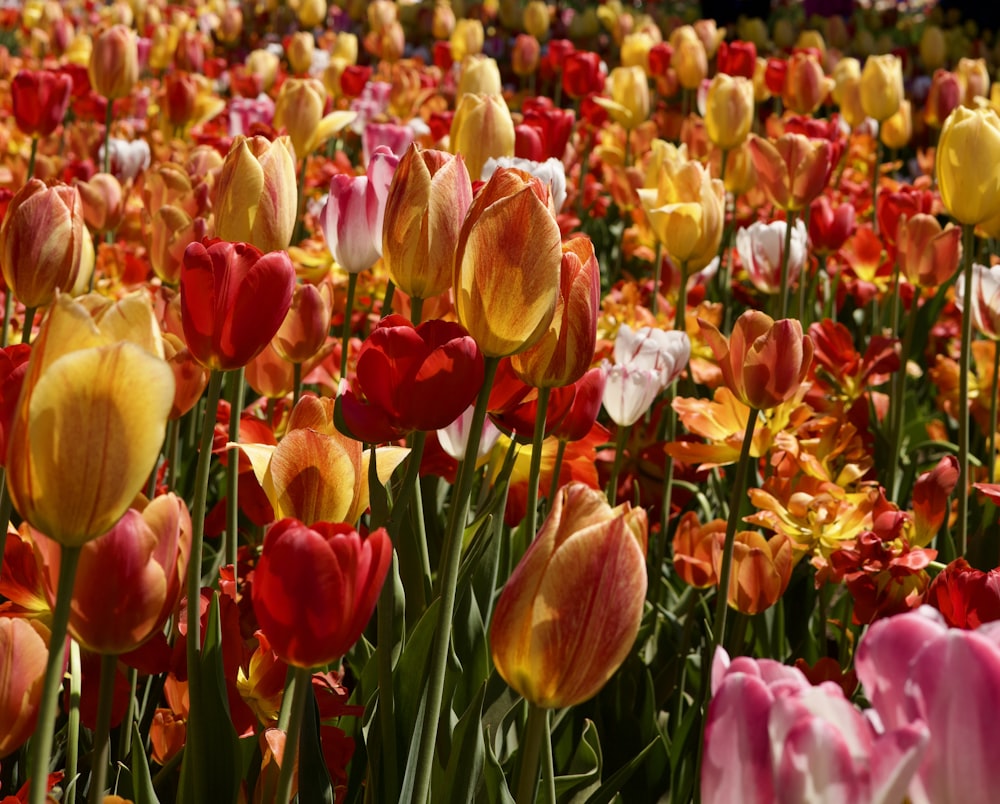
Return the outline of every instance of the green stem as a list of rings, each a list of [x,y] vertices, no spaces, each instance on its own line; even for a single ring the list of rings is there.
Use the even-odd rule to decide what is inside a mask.
[[[293,408],[296,406],[300,398],[302,390],[302,364],[297,362],[293,364]]]
[[[13,507],[11,498],[7,488],[6,479],[6,469],[0,466],[0,564],[2,564],[7,536],[7,532]]]
[[[426,692],[427,704],[421,726],[419,749],[416,758],[413,802],[421,804],[428,799],[438,723],[443,695],[463,541],[463,534],[468,514],[478,451],[478,446],[486,416],[488,400],[499,363],[499,358],[489,356],[485,362],[485,373],[483,385],[479,393],[470,425],[465,459],[461,463],[451,505],[447,532],[441,558],[440,596],[441,600],[431,653]]]
[[[81,680],[82,676],[80,647],[76,640],[70,640],[69,680],[70,690],[67,732],[66,763],[66,776],[67,784],[63,801],[67,804],[75,804],[79,758]]]
[[[96,728],[94,738],[94,749],[92,761],[89,800],[90,804],[98,804],[103,800],[106,783],[110,744],[110,731],[111,711],[118,657],[113,654],[101,656],[100,685]]]
[[[516,800],[517,804],[534,804],[539,777],[539,765],[542,752],[543,741],[547,735],[548,711],[529,702],[527,723],[525,727],[524,746],[518,778]]]
[[[27,180],[29,180],[33,177],[36,161],[37,151],[39,139],[37,135],[32,138],[30,154],[27,173]]]
[[[238,447],[230,447],[228,451],[227,480],[226,533],[225,550],[226,562],[233,566],[233,580],[235,585],[238,579],[238,523],[239,519],[238,496],[239,465],[240,451]],[[244,384],[244,367],[240,368],[228,374],[230,413],[228,437],[231,443],[237,443],[239,439],[239,428],[243,406]]]
[[[349,345],[351,330],[351,326],[352,312],[358,277],[357,273],[349,273],[348,286],[344,317],[342,336],[341,379],[347,379],[347,374]]]
[[[36,314],[36,307],[27,307],[25,311],[24,323],[21,335],[21,344],[30,344],[32,331]]]
[[[557,804],[557,799],[555,787],[554,761],[551,740],[551,726],[552,714],[551,710],[545,710],[546,717],[541,766],[542,788],[543,801],[547,804]]]
[[[902,474],[900,465],[901,457],[900,453],[905,407],[906,366],[911,352],[915,333],[921,288],[917,286],[914,291],[911,309],[907,321],[907,330],[901,346],[901,366],[893,377],[889,412],[890,444],[887,489],[892,499],[898,503],[902,503],[902,491],[897,486]],[[898,310],[895,316],[897,320],[895,332],[898,338]]]
[[[606,494],[611,507],[617,505],[617,490],[618,480],[623,460],[626,442],[630,428],[627,424],[626,426],[619,426],[616,435],[616,449]]]
[[[736,531],[740,518],[741,501],[746,492],[747,477],[751,463],[750,451],[759,411],[750,407],[736,474],[731,491],[730,504],[719,579],[711,647],[708,655],[711,662],[716,649],[722,642],[727,619],[729,586]]]
[[[187,580],[187,630],[186,639],[189,698],[192,703],[188,724],[186,753],[190,751],[191,778],[196,797],[204,787],[204,781],[207,770],[204,766],[204,748],[199,743],[200,728],[196,725],[200,715],[198,703],[201,699],[201,683],[200,670],[201,660],[200,607],[203,544],[209,473],[212,454],[211,450],[218,405],[224,375],[222,371],[212,370],[209,381],[196,468],[193,504],[191,510],[192,538]]]
[[[970,441],[969,402],[969,381],[972,334],[972,289],[974,234],[974,225],[963,223],[964,298],[963,302],[961,348],[959,370],[959,407],[958,412],[959,434],[959,479],[955,488],[958,498],[957,538],[955,542],[958,556],[966,555],[969,506],[969,445]]]
[[[658,538],[654,539],[649,572],[649,586],[650,600],[655,613],[658,606],[662,584],[662,571],[669,531],[670,516],[674,468],[673,456],[667,455],[665,463],[661,508],[660,531]],[[668,444],[674,441],[676,434],[676,415],[669,398],[665,405],[666,427],[663,440]],[[660,624],[658,615],[655,619],[657,631]],[[669,396],[673,397],[673,389]]]
[[[171,491],[177,492],[180,437],[180,419],[170,419],[167,425],[167,452],[166,457],[168,465],[167,474],[167,487]]]
[[[662,260],[662,252],[663,248],[661,240],[657,239],[654,261],[653,283],[652,294],[650,309],[654,319],[657,317],[659,304],[658,305],[660,282],[661,284]]]
[[[312,672],[307,668],[296,667],[294,671],[294,686],[291,692],[293,698],[285,745],[282,757],[279,780],[275,798],[276,804],[285,804],[292,799],[292,785],[306,701],[311,691],[310,677]],[[286,690],[286,696],[290,692]]]
[[[781,319],[787,318],[788,312],[789,288],[789,255],[793,228],[795,220],[795,213],[788,209],[786,216],[786,229],[781,261]]]
[[[109,143],[113,117],[113,100],[107,97],[106,114],[106,121],[104,143],[103,173],[110,173],[110,147]]]
[[[278,729],[287,733],[291,715],[295,689],[297,682],[296,667],[287,664],[285,686],[276,726]]]
[[[381,315],[383,318],[392,313],[392,307],[395,291],[395,283],[390,279],[387,283],[386,289],[382,304]]]
[[[995,482],[996,458],[996,433],[998,422],[998,395],[995,391],[991,395],[990,418],[991,425],[990,429],[988,453],[988,480],[991,484]],[[994,342],[993,386],[995,389],[1000,373],[1000,343]]]
[[[63,665],[70,608],[81,547],[63,545],[61,549],[60,568],[55,607],[52,615],[48,657],[36,728],[32,742],[29,768],[30,776],[30,804],[45,804],[47,793],[48,769],[51,756],[58,706],[59,693],[63,680]]]
[[[549,505],[551,505],[559,489],[559,479],[568,442],[566,439],[560,437],[557,449],[550,488],[548,496]]]
[[[5,291],[4,312],[4,318],[2,332],[2,338],[0,338],[0,348],[5,348],[9,345],[10,329],[10,323],[13,312],[14,298],[13,292],[8,286]]]
[[[128,674],[130,690],[126,713],[122,721],[124,727],[120,731],[121,741],[119,754],[122,764],[127,765],[131,754],[132,735],[133,731],[132,725],[136,715],[138,672],[135,668],[129,668]]]
[[[398,797],[398,780],[393,675],[395,637],[394,626],[396,599],[396,574],[399,563],[394,550],[388,576],[381,591],[377,611],[378,693],[378,710],[382,734],[378,748],[380,758],[381,796],[384,801],[395,801]]]
[[[421,323],[424,300],[418,297],[411,297],[411,322],[415,327]]]
[[[536,417],[531,451],[527,495],[525,527],[529,539],[533,539],[537,529],[537,517],[538,497],[541,463],[546,421],[551,389],[547,387],[538,388]]]
[[[680,283],[675,311],[674,329],[682,333],[686,331],[686,315],[687,293],[688,267],[688,261],[683,261],[680,265]]]

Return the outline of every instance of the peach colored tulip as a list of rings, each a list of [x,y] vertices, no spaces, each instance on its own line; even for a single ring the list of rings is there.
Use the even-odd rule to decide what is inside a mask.
[[[558,299],[562,248],[559,229],[553,216],[548,188],[528,174],[514,168],[499,168],[471,203],[460,233],[456,251],[453,292],[458,320],[474,338],[486,357],[511,356],[534,345],[547,331],[554,315]]]
[[[773,142],[757,136],[750,137],[751,154],[762,185],[773,203],[784,210],[797,212],[805,208],[826,186],[832,169],[833,148],[830,142],[825,140],[813,140],[798,133],[786,133]]]
[[[276,351],[285,359],[292,363],[303,363],[311,358],[323,347],[331,326],[332,304],[332,287],[328,282],[318,287],[307,284],[300,284],[295,289],[288,313],[271,342]]]
[[[948,281],[956,273],[961,255],[961,229],[950,224],[945,229],[933,215],[918,214],[909,218],[901,217],[897,235],[898,260],[902,273],[911,284],[926,288],[935,287]]]
[[[784,535],[776,535],[767,540],[757,531],[741,531],[736,534],[728,594],[728,602],[731,607],[745,614],[757,614],[774,605],[787,588],[794,562],[791,539]],[[713,545],[713,565],[717,575],[721,568],[723,544],[717,540]]]
[[[297,190],[294,158],[289,137],[280,137],[272,142],[261,136],[248,137],[236,136],[217,179],[215,214],[217,235],[226,241],[250,243],[264,253],[288,248],[295,225],[297,210]]]
[[[111,174],[97,173],[85,182],[75,182],[82,202],[84,219],[89,227],[96,233],[103,233],[117,229],[125,215],[125,194],[119,180]]]
[[[797,114],[810,115],[824,103],[834,85],[834,81],[826,76],[817,58],[811,53],[802,51],[794,53],[789,57],[783,96],[784,103]]]
[[[643,508],[632,509],[628,503],[612,509],[601,492],[576,482],[561,488],[548,517],[504,587],[495,609],[490,632],[491,651],[498,672],[516,692],[538,707],[563,708],[587,700],[597,693],[627,656],[637,637],[647,585],[645,558],[647,543],[647,517]]]
[[[128,97],[139,78],[138,49],[135,33],[124,25],[114,25],[96,37],[93,43],[88,70],[91,86],[101,95],[111,100]]]
[[[976,98],[985,98],[989,96],[990,86],[990,79],[989,70],[983,58],[974,59],[964,57],[959,59],[956,70],[962,89],[962,102],[964,106],[971,108],[976,106]]]
[[[21,747],[34,732],[42,690],[43,680],[48,652],[48,632],[44,627],[31,621],[17,618],[0,617],[0,654],[4,659],[0,664],[0,757],[6,757]]]
[[[704,44],[693,27],[689,26],[681,26],[671,33],[669,43],[673,50],[672,65],[677,73],[681,86],[690,90],[696,89],[708,73],[708,58]]]
[[[724,520],[718,519],[701,526],[696,512],[690,511],[682,516],[678,523],[673,539],[673,564],[678,576],[686,583],[697,588],[705,588],[718,584],[717,572],[713,563],[714,547],[715,543],[724,540],[726,524]]]
[[[35,342],[8,445],[7,483],[15,508],[31,525],[65,546],[79,546],[111,529],[146,483],[160,451],[174,395],[174,376],[164,361],[159,335],[149,302],[135,295],[109,306],[107,300],[80,303],[58,296]]]

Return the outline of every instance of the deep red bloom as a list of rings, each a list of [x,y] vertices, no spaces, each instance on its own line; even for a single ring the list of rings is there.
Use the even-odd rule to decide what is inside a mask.
[[[11,83],[11,90],[14,116],[18,128],[28,136],[46,136],[52,133],[62,121],[68,108],[73,88],[73,80],[69,75],[46,70],[33,71],[21,70],[16,75]]]
[[[649,72],[652,77],[662,77],[666,75],[671,63],[673,53],[673,49],[667,42],[659,42],[652,47],[649,52]]]
[[[607,376],[607,369],[601,365],[591,369],[574,383],[575,393],[570,409],[552,434],[558,438],[568,441],[582,440],[590,433],[601,407]]]
[[[563,64],[563,90],[572,98],[576,99],[604,90],[605,76],[601,68],[601,58],[597,53],[586,51],[576,51],[567,56]]]
[[[895,246],[900,222],[901,217],[911,218],[917,214],[933,214],[934,200],[934,194],[931,190],[917,189],[908,185],[901,185],[897,192],[879,192],[876,210],[880,233],[890,245]]]
[[[985,572],[971,567],[964,558],[958,558],[949,564],[932,582],[928,590],[925,602],[939,610],[949,626],[973,630],[986,622],[1000,620],[1000,568]]]
[[[436,319],[427,321],[416,327],[400,315],[391,315],[381,321],[362,345],[357,362],[357,383],[364,402],[349,389],[341,396],[342,414],[353,437],[374,443],[396,440],[412,430],[430,431],[442,428],[456,420],[474,400],[483,382],[484,360],[475,341],[460,324]]]
[[[541,131],[537,128],[524,124],[515,125],[515,144],[514,153],[516,157],[538,162],[545,161],[544,145]]]
[[[349,525],[320,522],[310,528],[295,519],[284,519],[275,524],[267,533],[254,577],[252,592],[253,606],[259,623],[276,654],[288,664],[308,668],[325,666],[343,657],[360,637],[372,614],[391,561],[392,546],[384,527],[363,538]]]
[[[539,97],[526,100],[522,108],[524,125],[531,126],[539,130],[542,136],[544,158],[562,159],[575,122],[575,115],[572,110],[556,108],[548,98]]]
[[[251,244],[213,240],[206,245],[192,242],[185,250],[181,275],[181,309],[185,340],[193,357],[208,368],[227,370],[243,367],[263,350],[279,329],[290,307],[295,284],[295,272],[288,254],[282,250],[263,254]]]
[[[826,194],[817,197],[810,205],[809,224],[809,238],[815,250],[821,253],[829,253],[839,250],[854,231],[855,225],[855,210],[854,205],[844,202],[835,209]]]
[[[341,89],[345,96],[349,98],[354,98],[360,95],[371,76],[373,67],[367,66],[351,65],[346,67],[341,74],[340,81]]]
[[[24,344],[16,344],[0,350],[0,466],[6,461],[7,435],[12,425],[25,374],[27,370],[27,363],[31,353],[31,346]]]
[[[768,58],[764,76],[765,85],[772,94],[780,96],[783,92],[785,85],[788,68],[788,61],[778,58]]]
[[[547,79],[562,72],[565,61],[575,50],[575,46],[572,41],[564,39],[552,39],[548,44],[545,52],[540,61],[540,70],[543,76]]]
[[[757,52],[755,43],[740,40],[736,40],[730,43],[721,42],[716,55],[718,72],[753,79],[756,65]]]

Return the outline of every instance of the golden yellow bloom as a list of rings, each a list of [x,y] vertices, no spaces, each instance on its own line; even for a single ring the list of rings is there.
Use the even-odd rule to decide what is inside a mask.
[[[606,89],[610,92],[611,98],[597,97],[596,101],[607,109],[612,119],[630,131],[648,119],[650,110],[650,95],[646,73],[639,67],[616,67],[607,78]]]
[[[978,224],[1000,214],[1000,117],[991,109],[980,108],[973,110],[961,105],[950,114],[942,128],[937,151],[936,173],[943,205],[952,217],[962,224]]]
[[[275,105],[274,124],[277,129],[284,127],[289,136],[296,155],[304,159],[354,120],[356,112],[337,110],[323,117],[326,98],[326,91],[322,82],[313,78],[288,78],[283,83]]]
[[[460,100],[453,119],[450,134],[450,152],[463,155],[470,176],[476,181],[481,175],[483,166],[489,157],[513,156],[515,136],[513,123],[508,106],[502,96],[467,93]]]
[[[705,117],[706,130],[710,141],[722,150],[729,150],[738,146],[746,140],[752,126],[754,113],[754,95],[752,82],[747,78],[730,76],[724,73],[718,73],[712,80],[709,86],[706,102]]]
[[[881,123],[887,120],[898,111],[904,95],[903,90],[902,67],[899,57],[891,54],[869,56],[866,60],[861,75],[860,91],[862,107],[867,115]]]

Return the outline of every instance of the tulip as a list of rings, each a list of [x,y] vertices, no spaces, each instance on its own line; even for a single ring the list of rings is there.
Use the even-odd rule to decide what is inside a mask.
[[[288,248],[296,221],[297,194],[294,159],[289,138],[280,137],[272,142],[261,136],[247,137],[237,136],[227,155],[217,180],[215,212],[217,235],[225,241],[250,243],[264,253]]]
[[[642,508],[633,509],[626,503],[613,510],[600,492],[576,482],[560,489],[548,518],[500,593],[489,632],[494,665],[508,684],[532,704],[546,708],[564,708],[585,701],[597,693],[627,656],[635,640],[642,615],[647,584],[645,560],[647,541],[647,516]]]
[[[709,139],[716,146],[724,150],[730,150],[742,144],[750,133],[754,115],[753,83],[748,79],[741,77],[731,77],[724,73],[718,73],[709,84],[704,118]]]
[[[332,421],[333,400],[303,397],[292,411],[285,434],[277,446],[261,444],[239,444],[248,457],[256,477],[273,508],[276,518],[293,517],[309,526],[316,522],[333,521],[356,522],[369,505],[369,466],[372,453],[362,450],[362,443],[336,431]],[[376,450],[378,482],[385,483],[409,451],[394,447]]]
[[[909,143],[913,133],[912,112],[910,100],[903,100],[896,113],[883,123],[879,130],[880,139],[887,147],[897,149],[905,148]]]
[[[708,58],[704,44],[693,27],[686,25],[676,29],[671,33],[669,42],[673,50],[672,65],[677,73],[681,86],[686,89],[691,90],[696,89],[707,75],[708,69]]]
[[[721,181],[711,178],[709,171],[699,163],[692,161],[665,161],[656,190],[640,188],[638,194],[654,231],[670,257],[689,271],[698,271],[708,265],[716,256],[721,242],[724,219],[723,209],[724,187]]]
[[[441,448],[445,453],[456,461],[461,461],[465,459],[468,448],[469,432],[474,412],[474,406],[470,405],[461,415],[444,428],[438,429],[436,434]],[[491,453],[502,433],[493,423],[488,416],[484,422],[476,454],[476,461],[477,465]]]
[[[318,288],[314,285],[302,284],[295,287],[288,312],[271,342],[280,356],[292,363],[301,364],[313,357],[324,346],[329,331],[332,312],[332,290],[328,282]]]
[[[267,93],[276,81],[280,64],[280,59],[278,55],[264,49],[257,49],[250,52],[245,59],[245,65],[248,72],[260,79],[260,90]]]
[[[385,204],[382,251],[384,264],[392,281],[410,297],[424,299],[443,294],[451,284],[455,251],[463,220],[472,200],[472,186],[462,157],[411,146],[401,160],[394,174]]]
[[[163,335],[164,357],[174,374],[175,384],[175,395],[169,416],[169,420],[176,420],[192,409],[200,399],[208,383],[208,373],[203,366],[195,360],[181,339],[170,331]]]
[[[816,251],[825,254],[839,250],[853,233],[855,225],[855,209],[851,203],[843,203],[834,210],[827,195],[820,195],[810,204],[809,225],[809,242]],[[882,194],[880,199],[886,195]]]
[[[95,233],[103,233],[116,230],[125,215],[125,193],[120,183],[112,174],[98,173],[85,182],[75,182],[82,203],[84,220]]]
[[[203,238],[204,232],[204,219],[193,219],[182,209],[168,204],[157,209],[150,221],[150,240],[148,248],[149,259],[154,272],[161,281],[169,285],[176,285],[180,278],[185,249],[192,243]]]
[[[940,460],[933,470],[920,475],[914,485],[912,497],[914,529],[910,541],[914,546],[923,547],[930,543],[950,513],[950,496],[957,484],[958,476],[958,462],[955,456],[947,455]]]
[[[184,336],[191,353],[202,365],[215,370],[230,370],[244,366],[263,349],[277,332],[291,304],[295,283],[295,272],[287,253],[278,251],[263,254],[250,244],[212,240],[206,245],[193,243],[185,250],[181,275],[181,304]]]
[[[28,620],[0,616],[0,654],[6,658],[0,665],[0,757],[7,757],[23,745],[34,732],[37,718],[48,648],[39,628]]]
[[[582,235],[563,243],[560,276],[559,296],[551,327],[537,344],[511,358],[512,367],[519,378],[526,383],[535,387],[559,387],[569,385],[580,379],[590,366],[595,348],[600,298],[600,270],[590,238]]]
[[[941,69],[934,72],[926,103],[924,109],[924,118],[928,125],[934,128],[940,128],[951,113],[962,101],[962,89],[959,77],[955,73]]]
[[[11,81],[11,91],[14,119],[19,129],[25,134],[31,136],[46,136],[52,133],[62,122],[70,103],[73,81],[69,75],[48,70],[20,70]]]
[[[503,86],[497,62],[491,58],[480,54],[466,57],[462,64],[462,68],[456,93],[456,102],[460,102],[462,95],[469,93],[476,93],[486,95],[502,95]]]
[[[305,668],[323,667],[341,659],[360,637],[372,614],[391,562],[392,546],[384,528],[378,529],[364,539],[348,525],[320,522],[310,527],[294,519],[283,519],[269,529],[255,570],[252,597],[254,611],[261,628],[278,657],[290,665]]]
[[[340,267],[351,274],[357,274],[373,267],[381,256],[383,236],[383,222],[389,189],[398,159],[385,146],[380,146],[369,161],[366,175],[358,177],[336,174],[331,181],[329,196],[321,214],[321,227],[329,250]]]
[[[654,42],[652,37],[646,30],[627,34],[622,40],[619,52],[621,66],[630,67],[635,66],[640,68],[647,76],[651,74],[650,55]]]
[[[1000,782],[1000,770],[993,747],[1000,736],[994,707],[1000,688],[1000,649],[995,628],[988,625],[974,631],[948,629],[938,612],[927,607],[873,623],[861,641],[856,656],[856,669],[866,694],[887,730],[899,729],[916,720],[925,721],[931,737],[907,791],[908,799],[916,804],[950,801],[985,802],[990,800],[990,793]],[[963,717],[955,716],[957,706]]]
[[[986,337],[992,340],[1000,340],[1000,265],[988,267],[974,263],[972,275],[972,288],[971,293],[973,322],[977,330]],[[955,292],[956,302],[961,305],[966,296],[964,275],[959,275]]]
[[[538,179],[547,187],[550,194],[553,209],[558,213],[565,202],[566,196],[566,176],[565,167],[561,160],[551,157],[542,161],[536,161],[515,157],[503,157],[498,159],[490,158],[484,166],[481,175],[483,181],[487,181],[496,171],[500,167],[518,169]]]
[[[896,237],[900,270],[911,284],[927,288],[939,286],[952,278],[958,268],[961,254],[961,229],[950,224],[944,229],[933,215],[917,214],[910,218],[901,218]]]
[[[504,357],[523,351],[540,340],[548,329],[554,315],[558,299],[562,248],[559,230],[551,211],[548,191],[540,181],[517,169],[500,167],[473,200],[461,229],[456,250],[453,290],[458,321],[468,330],[486,357]]]
[[[107,29],[95,39],[91,53],[88,70],[91,85],[97,93],[111,100],[127,97],[137,82],[139,72],[138,51],[135,33],[125,26],[119,24]]]
[[[776,322],[760,311],[748,310],[738,318],[728,343],[714,325],[702,319],[697,320],[703,336],[711,348],[719,364],[725,384],[742,403],[753,409],[762,410],[773,408],[790,398],[798,391],[808,372],[813,352],[812,340],[803,334],[800,321],[787,319]]]
[[[344,420],[350,433],[360,440],[373,443],[398,440],[413,430],[429,431],[444,428],[461,415],[475,400],[483,381],[484,369],[483,359],[475,342],[458,323],[430,319],[416,327],[401,316],[392,315],[382,319],[362,345],[357,362],[357,384],[367,403],[363,403],[348,389],[341,396]]]
[[[782,292],[781,279],[784,246],[786,239],[787,221],[777,220],[768,224],[758,221],[737,231],[736,241],[737,252],[752,283],[757,289],[766,294],[776,294]],[[793,224],[787,263],[787,280],[790,285],[795,284],[806,261],[808,238],[805,225],[800,218]]]
[[[572,110],[554,108],[551,103],[536,99],[535,103],[526,101],[522,108],[524,125],[536,128],[543,134],[541,138],[544,150],[544,158],[552,158],[561,160],[565,152],[575,121],[575,115]]]
[[[814,54],[800,51],[793,53],[788,62],[782,96],[786,105],[797,114],[810,115],[824,103],[834,85],[834,81],[825,75],[822,67]]]
[[[482,95],[470,93],[462,96],[458,104],[450,129],[450,151],[463,156],[470,176],[479,180],[484,163],[490,157],[512,156],[514,152],[514,126],[505,100],[500,95]]]
[[[799,212],[818,196],[826,185],[833,167],[833,146],[828,140],[812,140],[798,133],[785,133],[774,143],[756,136],[750,138],[750,146],[754,164],[766,193],[775,205],[787,211]]]
[[[944,65],[947,55],[947,45],[943,31],[938,25],[928,24],[924,26],[919,42],[918,48],[921,59],[928,70],[937,70]]]
[[[628,131],[632,130],[648,119],[650,111],[650,97],[647,77],[641,67],[616,67],[607,78],[611,98],[595,98],[595,100],[608,110],[612,119]]]
[[[80,271],[86,235],[82,205],[78,190],[64,185],[48,187],[38,179],[32,179],[20,189],[10,202],[0,230],[0,266],[7,286],[26,307],[34,308],[50,304],[57,291],[67,291],[72,288]]]
[[[522,24],[525,32],[538,39],[542,39],[548,33],[551,13],[547,4],[542,0],[531,0],[525,6],[522,16]]]
[[[527,34],[519,34],[516,38],[512,47],[510,58],[513,72],[520,77],[525,78],[535,73],[539,66],[541,54],[541,47],[537,39]]]
[[[600,56],[596,53],[588,51],[574,51],[569,54],[562,63],[562,87],[566,94],[573,99],[579,99],[591,94],[602,91],[605,84],[605,75],[602,69]]]
[[[614,346],[614,366],[605,361],[607,377],[603,398],[604,407],[611,419],[621,427],[631,426],[648,410],[656,396],[674,381],[684,369],[690,357],[690,341],[686,333],[645,327],[634,332],[624,324],[619,327]]]
[[[456,62],[461,62],[467,55],[475,55],[482,52],[485,39],[485,34],[482,22],[476,19],[461,18],[457,21],[449,39],[452,59]]]
[[[868,116],[881,123],[887,120],[897,112],[904,96],[902,72],[902,65],[898,56],[890,54],[868,56],[862,69],[860,87],[862,108]]]
[[[706,588],[718,584],[718,579],[713,560],[716,543],[724,539],[726,520],[716,519],[702,527],[695,512],[689,511],[680,518],[673,539],[673,564],[678,576],[686,583],[697,588]]]
[[[985,60],[981,58],[973,59],[964,57],[959,59],[956,70],[962,89],[962,102],[965,107],[976,108],[976,98],[988,98],[990,87],[990,76]]]
[[[774,605],[787,588],[794,562],[794,558],[791,539],[783,534],[776,535],[767,540],[759,533],[754,531],[739,531],[735,536],[732,565],[727,596],[729,606],[745,614],[757,614]],[[724,540],[714,540],[713,545],[713,566],[716,576],[720,577]]]
[[[356,118],[356,112],[335,111],[323,117],[323,112],[326,101],[326,92],[321,80],[310,78],[304,79],[290,78],[283,82],[274,108],[274,127],[279,128],[284,127],[288,134],[296,155],[304,158],[322,146]]]
[[[86,308],[64,296],[58,296],[35,342],[8,445],[7,468],[8,490],[17,512],[34,527],[67,547],[77,547],[112,528],[144,485],[159,453],[174,393],[173,374],[165,362],[149,303],[132,296],[100,312],[94,320]]]
[[[313,60],[313,56],[315,49],[315,39],[310,31],[298,31],[290,36],[285,44],[286,55],[293,72],[297,75],[308,73]]]
[[[735,40],[728,43],[724,41],[720,42],[717,54],[717,68],[719,72],[734,76],[741,76],[752,80],[756,69],[757,49],[753,42],[748,42],[740,40]]]
[[[963,557],[951,562],[931,583],[926,595],[926,602],[937,609],[950,627],[974,629],[985,623],[1000,620],[1000,569],[993,569],[987,572],[972,568]]]
[[[854,58],[847,57],[840,60],[833,71],[834,86],[831,93],[834,101],[840,108],[840,113],[852,128],[856,128],[864,123],[867,117],[861,103],[861,69],[860,62]]]
[[[944,123],[937,148],[936,173],[942,203],[950,215],[962,224],[978,224],[1000,214],[1000,139],[1000,118],[993,109],[983,108],[971,110],[963,106],[955,109]]]

